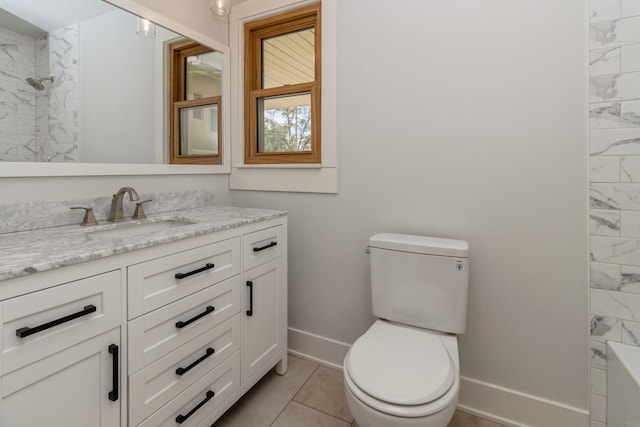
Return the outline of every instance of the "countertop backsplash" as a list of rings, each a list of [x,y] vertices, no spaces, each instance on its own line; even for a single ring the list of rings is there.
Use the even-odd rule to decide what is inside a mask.
[[[78,224],[83,220],[84,210],[70,210],[71,206],[93,207],[96,219],[101,222],[109,217],[112,195],[94,198],[57,201],[38,201],[14,204],[8,204],[0,205],[0,234],[44,228]],[[139,193],[140,201],[151,199],[153,201],[144,204],[144,210],[146,214],[164,213],[179,210],[214,206],[214,192],[203,190],[157,193]],[[135,209],[135,202],[129,202],[129,196],[125,194],[124,201],[125,217],[131,217]]]

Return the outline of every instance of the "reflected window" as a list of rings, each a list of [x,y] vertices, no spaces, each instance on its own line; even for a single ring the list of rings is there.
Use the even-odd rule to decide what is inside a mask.
[[[221,100],[222,88],[222,54],[198,43],[189,40],[170,44],[170,68],[169,72],[170,96],[170,164],[222,164]]]

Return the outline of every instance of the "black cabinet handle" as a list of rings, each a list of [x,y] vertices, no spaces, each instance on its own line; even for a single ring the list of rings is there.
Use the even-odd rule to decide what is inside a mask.
[[[202,401],[195,407],[185,415],[178,415],[175,420],[177,424],[181,424],[185,421],[198,410],[216,395],[215,394],[212,390],[208,390],[206,394],[206,398]]]
[[[215,353],[215,350],[212,348],[207,348],[206,353],[206,354],[185,368],[179,367],[175,370],[176,374],[181,376],[196,366]]]
[[[180,321],[176,322],[175,326],[180,329],[194,322],[210,313],[211,313],[216,309],[212,306],[207,306],[205,310],[205,311],[186,321]]]
[[[253,248],[254,253],[255,252],[259,252],[266,249],[273,247],[277,245],[277,242],[273,241],[268,244],[262,247],[257,247]]]
[[[86,305],[83,310],[52,321],[32,328],[28,327],[20,328],[16,330],[16,334],[19,338],[23,338],[70,321],[83,316],[87,315],[91,313],[96,312],[96,306],[92,305]]]
[[[205,266],[195,270],[185,273],[176,273],[175,276],[176,279],[182,279],[201,272],[214,268],[216,266],[212,263],[207,263]]]
[[[249,287],[249,308],[246,312],[247,317],[248,316],[253,316],[253,282],[251,281],[247,281],[245,285]]]
[[[108,348],[109,353],[111,353],[113,357],[112,374],[112,384],[113,386],[112,391],[109,392],[108,396],[109,400],[113,401],[117,401],[119,397],[119,348],[116,344],[111,344]]]

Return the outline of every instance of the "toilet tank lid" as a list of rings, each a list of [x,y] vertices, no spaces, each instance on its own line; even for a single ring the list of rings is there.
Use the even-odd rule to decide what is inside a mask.
[[[369,247],[423,254],[467,258],[469,250],[469,246],[466,241],[442,238],[404,234],[386,233],[379,233],[370,237],[369,242]]]

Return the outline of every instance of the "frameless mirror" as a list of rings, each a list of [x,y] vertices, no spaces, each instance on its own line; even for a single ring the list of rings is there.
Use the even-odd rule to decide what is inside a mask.
[[[167,56],[169,44],[185,37],[158,26],[154,35],[147,22],[142,22],[137,16],[99,0],[0,0],[0,162],[156,164],[169,162],[169,119]],[[185,131],[185,140],[192,153],[214,151],[213,145],[203,143],[218,138],[221,119],[218,105],[185,110],[190,125]],[[222,70],[222,53],[214,52],[215,59],[197,61],[189,70],[189,85],[198,85],[203,75],[221,90]],[[196,95],[209,96],[205,88],[197,87]]]

